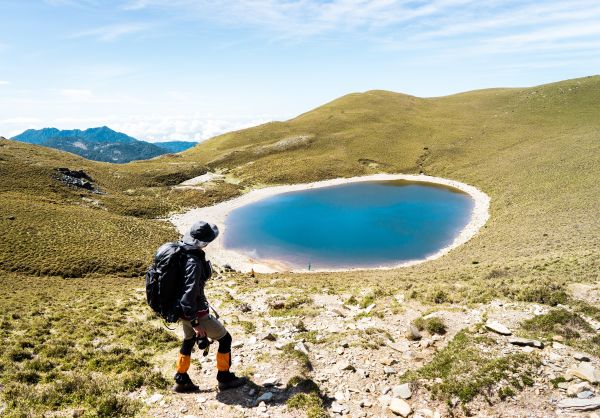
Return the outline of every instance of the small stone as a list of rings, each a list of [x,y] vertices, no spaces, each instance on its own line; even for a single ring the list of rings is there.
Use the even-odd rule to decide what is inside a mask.
[[[345,395],[343,392],[339,391],[334,394],[334,396],[335,400],[339,402],[344,402],[346,399]]]
[[[77,410],[73,410],[72,415],[73,418],[78,418],[84,415],[85,411],[84,409],[75,409]],[[2,410],[4,409],[0,408],[0,413],[4,411]],[[10,220],[10,217],[9,218]]]
[[[187,407],[183,406],[179,409],[179,412],[183,414],[184,414],[188,411]]]
[[[397,362],[396,360],[388,357],[385,358],[381,360],[381,364],[388,366],[390,366],[396,364]]]
[[[383,386],[381,389],[381,393],[382,395],[386,395],[387,393],[391,391],[391,387],[387,386]]]
[[[388,375],[391,375],[396,374],[396,370],[394,368],[386,366],[385,368],[384,366],[384,373]]]
[[[267,411],[267,407],[264,401],[261,401],[258,405],[258,410],[263,413]]]
[[[276,341],[277,338],[274,334],[270,333],[263,333],[265,334],[261,334],[260,338],[261,340],[272,341]]]
[[[243,346],[245,344],[241,341],[237,340],[238,341],[233,342],[231,346],[233,348],[239,348]]]
[[[564,342],[564,337],[560,335],[554,335],[552,338],[553,341],[558,342]]]
[[[365,309],[365,313],[369,313],[375,308],[376,304],[372,304],[368,306]]]
[[[347,361],[342,361],[339,365],[340,370],[349,371],[356,371],[355,367]]]
[[[249,396],[255,396],[256,394],[256,390],[255,388],[251,388],[248,393]]]
[[[570,384],[567,389],[567,394],[569,397],[573,397],[577,395],[582,392],[591,390],[592,389],[590,385],[586,382],[580,382],[582,383]]]
[[[412,393],[411,388],[409,383],[405,383],[405,384],[395,386],[392,388],[392,392],[395,397],[398,397],[404,399],[410,399],[412,395]]]
[[[422,337],[421,333],[417,327],[415,325],[411,324],[410,323],[409,328],[407,334],[408,339],[415,340],[420,340]]]
[[[162,400],[164,396],[162,394],[156,393],[146,399],[145,403],[149,405],[153,404]]]
[[[339,355],[343,355],[345,350],[344,347],[341,346],[337,348],[336,353]]]
[[[294,347],[294,349],[303,353],[307,355],[309,354],[309,351],[305,344],[302,342],[298,342]]]
[[[17,218],[13,215],[9,215],[11,216],[8,216],[8,220],[12,220],[11,221],[16,219]],[[74,415],[76,411],[77,412],[80,410],[76,410],[75,412],[74,410]]]
[[[487,329],[488,329],[499,334],[509,336],[507,335],[512,335],[512,332],[504,325],[498,322],[494,321],[487,321],[485,325]]]
[[[341,317],[346,317],[346,315],[341,309],[335,308],[331,310],[333,311],[332,312]]]
[[[268,402],[273,398],[273,393],[271,392],[266,392],[256,399],[256,404],[259,404],[261,401]]]
[[[367,399],[364,399],[360,401],[359,405],[360,407],[369,408],[373,405],[371,401]]]
[[[527,346],[542,349],[544,348],[544,344],[540,341],[531,339],[527,339],[515,337],[513,337],[509,339],[509,343],[514,345],[521,346]]]
[[[594,394],[593,392],[588,390],[589,391],[584,391],[577,394],[577,398],[582,399],[587,399],[591,398]]]
[[[590,356],[584,353],[578,352],[573,354],[573,358],[576,360],[584,362],[590,362],[591,360]]]
[[[394,414],[399,415],[403,417],[407,417],[412,413],[412,409],[410,405],[405,401],[401,399],[397,398],[393,398],[390,403],[389,408]]]
[[[262,386],[267,387],[272,387],[277,385],[280,383],[280,379],[275,377],[271,377],[266,379],[262,382]]]
[[[341,414],[344,412],[345,408],[344,406],[336,402],[332,402],[331,407],[331,411],[334,413]]]

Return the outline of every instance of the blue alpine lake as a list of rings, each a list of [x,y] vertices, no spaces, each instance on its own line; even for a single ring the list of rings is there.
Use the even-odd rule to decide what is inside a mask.
[[[327,269],[390,266],[413,260],[424,259],[451,244],[460,231],[468,224],[474,203],[469,195],[457,189],[428,183],[395,180],[361,182],[283,193],[237,208],[228,215],[223,241],[226,248],[238,251],[258,260],[278,260],[295,269]]]

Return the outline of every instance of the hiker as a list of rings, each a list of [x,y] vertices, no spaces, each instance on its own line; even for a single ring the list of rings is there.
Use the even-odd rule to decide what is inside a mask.
[[[203,249],[218,236],[219,231],[216,225],[198,220],[184,236],[181,243],[181,249],[184,253],[184,273],[183,294],[179,302],[179,312],[183,313],[179,320],[183,326],[184,339],[182,343],[177,362],[177,370],[173,390],[177,392],[194,392],[200,388],[192,382],[187,372],[190,366],[191,353],[196,341],[200,347],[206,346],[206,337],[218,342],[217,363],[217,378],[219,390],[224,390],[239,387],[245,383],[244,379],[236,377],[234,373],[229,371],[231,363],[231,349],[232,337],[218,319],[209,314],[209,306],[204,293],[205,284],[212,274],[212,269],[210,262],[206,261]]]

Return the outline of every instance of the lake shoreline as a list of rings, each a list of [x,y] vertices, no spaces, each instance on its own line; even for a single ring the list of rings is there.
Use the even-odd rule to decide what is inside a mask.
[[[392,269],[410,266],[439,258],[455,248],[471,239],[488,220],[490,199],[486,194],[471,185],[448,179],[423,175],[393,174],[377,174],[348,178],[339,178],[310,183],[277,186],[255,189],[239,197],[209,207],[197,208],[171,216],[169,220],[181,234],[185,233],[195,221],[202,220],[217,224],[221,231],[219,237],[205,249],[208,258],[218,265],[229,264],[233,269],[244,272],[254,271],[261,273],[273,273],[285,271],[307,273],[308,269],[297,269],[291,268],[281,261],[273,260],[256,260],[243,253],[223,247],[222,238],[226,228],[225,222],[229,214],[234,210],[240,207],[281,193],[320,188],[356,182],[402,180],[436,184],[451,187],[465,192],[473,199],[474,203],[469,222],[456,237],[452,243],[426,258],[409,261],[387,266],[374,267],[318,269],[310,270],[310,272],[325,272]]]

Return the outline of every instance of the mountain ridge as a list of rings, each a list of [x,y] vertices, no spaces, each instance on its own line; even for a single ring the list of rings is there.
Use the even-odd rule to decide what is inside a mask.
[[[130,136],[105,126],[84,129],[60,130],[56,128],[29,129],[11,139],[57,149],[75,154],[94,161],[117,163],[126,163],[132,161],[150,159],[164,154],[180,152],[196,145],[196,143],[183,141],[168,141],[161,144],[138,140]]]

